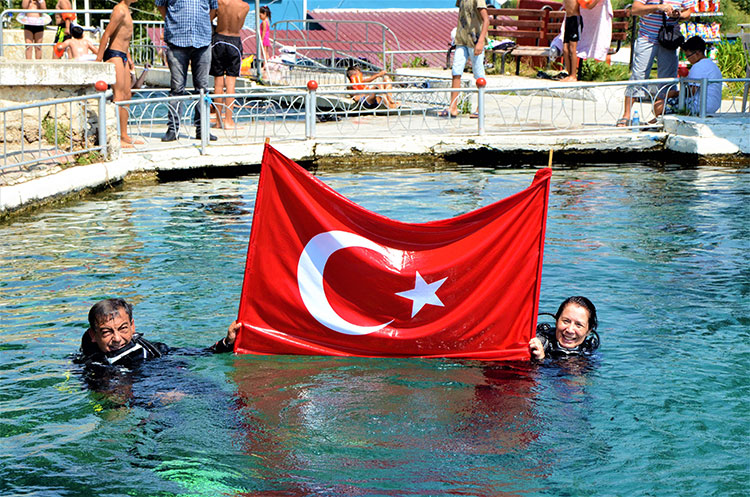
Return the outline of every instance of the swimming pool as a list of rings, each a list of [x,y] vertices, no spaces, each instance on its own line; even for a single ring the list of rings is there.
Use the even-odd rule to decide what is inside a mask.
[[[553,171],[540,308],[551,313],[568,294],[587,294],[599,308],[602,346],[595,361],[544,365],[486,364],[471,361],[190,355],[221,337],[236,314],[258,175],[161,183],[142,182],[19,217],[0,226],[0,358],[0,495],[15,495],[477,495],[747,495],[750,476],[748,421],[750,339],[750,166],[740,163],[684,167],[668,164],[644,163],[569,167]],[[366,207],[390,217],[417,222],[457,215],[526,188],[534,174],[529,168],[463,167],[445,162],[392,164],[381,169],[350,164],[320,167],[317,173],[327,184]],[[100,391],[89,389],[69,355],[77,348],[91,303],[116,294],[134,302],[137,331],[186,350],[146,366],[139,374],[112,378]]]

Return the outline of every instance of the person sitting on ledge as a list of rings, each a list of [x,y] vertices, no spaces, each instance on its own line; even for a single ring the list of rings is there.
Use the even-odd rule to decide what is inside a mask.
[[[600,341],[596,330],[598,323],[595,306],[588,298],[580,296],[572,296],[563,301],[555,315],[556,322],[554,329],[546,323],[537,326],[537,336],[528,341],[532,358],[539,361],[547,357],[561,357],[573,355],[588,355],[592,353],[598,348]]]
[[[370,86],[377,89],[384,90],[392,88],[391,81],[386,74],[385,69],[371,76],[364,76],[362,72],[358,66],[350,66],[346,72],[347,80],[351,83],[350,87],[354,90],[365,90],[369,87],[362,83],[370,83],[377,79],[382,77],[384,82]],[[395,108],[400,105],[394,101],[389,93],[382,93],[380,94],[373,93],[369,94],[356,94],[351,96],[363,109],[374,109],[385,103],[388,108]]]
[[[83,27],[74,24],[70,29],[72,38],[60,43],[58,48],[63,51],[68,51],[69,58],[80,61],[95,61],[99,49],[89,40],[83,37]]]
[[[702,80],[700,79],[718,80],[723,78],[721,71],[715,62],[705,55],[706,43],[700,36],[693,36],[684,42],[681,47],[691,67],[686,79]],[[665,113],[674,115],[678,110],[678,102],[679,92],[675,90],[669,90],[664,98],[657,99],[654,103],[654,113],[657,118]],[[722,97],[722,86],[720,82],[707,84],[706,113],[714,113],[720,109]],[[700,83],[688,83],[685,106],[691,115],[698,115],[700,111]],[[656,117],[650,123],[656,123]]]
[[[164,356],[171,350],[165,343],[148,341],[136,331],[133,316],[133,306],[120,298],[101,300],[91,308],[88,315],[89,327],[82,337],[80,351],[74,362],[85,364],[112,365],[127,367],[132,367],[144,361]],[[223,353],[232,351],[235,339],[240,326],[236,320],[229,327],[226,336],[207,349],[210,353]]]

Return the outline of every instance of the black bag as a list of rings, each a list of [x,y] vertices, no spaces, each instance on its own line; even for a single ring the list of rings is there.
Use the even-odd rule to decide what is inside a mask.
[[[677,50],[685,41],[685,39],[681,32],[678,23],[668,25],[666,16],[662,11],[663,22],[658,33],[658,43],[663,47],[670,50]]]

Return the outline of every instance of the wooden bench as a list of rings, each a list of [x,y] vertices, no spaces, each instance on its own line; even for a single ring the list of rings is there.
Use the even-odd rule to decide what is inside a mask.
[[[515,74],[519,75],[521,58],[526,56],[550,58],[554,54],[549,44],[560,32],[565,15],[564,11],[555,11],[548,9],[502,9],[487,9],[490,24],[488,35],[493,37],[515,39],[518,44],[514,48],[507,50],[491,50],[494,59],[496,55],[501,55],[501,72],[504,73],[506,58],[511,55],[516,61],[516,69]],[[615,10],[612,22],[612,42],[616,43],[616,47],[610,47],[609,54],[615,54],[631,32],[631,13],[630,8]]]

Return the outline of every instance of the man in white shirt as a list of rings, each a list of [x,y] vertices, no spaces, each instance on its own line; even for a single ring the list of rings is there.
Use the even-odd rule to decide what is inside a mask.
[[[687,79],[698,80],[704,79],[713,80],[722,79],[722,72],[713,60],[705,56],[706,43],[700,36],[692,36],[681,47],[691,67]],[[715,113],[721,107],[722,86],[720,82],[707,84],[706,114]],[[685,105],[691,115],[697,115],[700,111],[700,83],[688,83]],[[677,99],[679,92],[671,89],[667,94],[666,102],[667,114],[676,112]],[[654,113],[657,117],[663,114],[665,109],[665,99],[658,99],[654,105]]]

